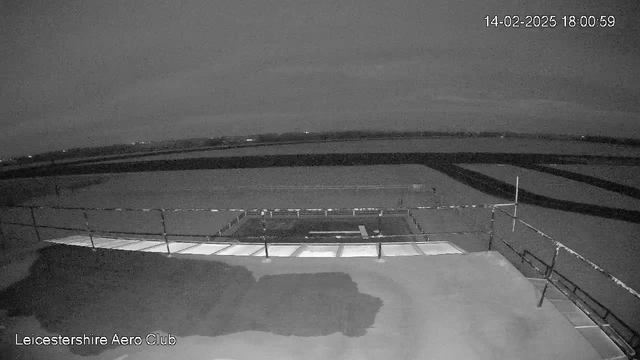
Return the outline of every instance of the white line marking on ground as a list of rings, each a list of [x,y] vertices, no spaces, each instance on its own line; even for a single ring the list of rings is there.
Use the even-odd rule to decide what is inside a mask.
[[[363,239],[369,239],[369,236],[364,225],[359,225],[360,232],[362,236]]]

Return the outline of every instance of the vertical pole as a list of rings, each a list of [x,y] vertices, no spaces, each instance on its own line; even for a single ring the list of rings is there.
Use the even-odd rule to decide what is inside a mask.
[[[382,259],[381,250],[381,243],[379,240],[377,248],[378,252],[377,257],[377,262],[381,262],[379,263],[386,262],[384,261],[386,260]]]
[[[269,257],[268,248],[268,244],[266,236],[266,226],[265,215],[264,211],[261,212],[262,220],[262,238],[265,248],[265,259],[263,259],[262,263],[268,263],[272,261]]]
[[[86,229],[91,241],[92,249],[93,252],[97,251],[95,247],[94,241],[92,236],[92,232],[89,223],[88,215],[85,208],[84,210],[83,208],[83,214],[84,216]]]
[[[41,240],[41,238],[37,225],[33,207],[30,206],[29,208],[30,210],[33,226],[37,236],[38,242],[42,241]]]
[[[489,242],[488,249],[490,252],[491,248],[494,234],[494,230],[495,212],[495,207],[492,207],[491,220],[491,224]]]
[[[546,282],[544,287],[538,304],[537,307],[541,307],[552,275],[556,260],[559,254],[560,247],[561,246],[557,245],[555,251],[552,261],[545,274]]]
[[[516,187],[514,211],[514,217],[512,227],[512,232],[514,232],[515,231],[515,227],[517,215],[518,198],[519,190],[519,178],[517,175],[516,180]]]
[[[167,256],[171,258],[171,254],[169,246],[167,234],[166,229],[166,225],[164,211],[165,210],[161,209],[160,212],[163,230],[163,237],[164,237],[167,250]]]

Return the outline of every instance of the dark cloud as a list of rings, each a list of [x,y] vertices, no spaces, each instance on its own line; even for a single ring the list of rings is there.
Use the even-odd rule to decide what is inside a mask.
[[[636,136],[640,133],[640,70],[637,66],[639,29],[636,2],[575,1],[558,4],[549,0],[529,2],[473,1],[412,1],[399,3],[342,1],[338,2],[246,1],[223,4],[201,1],[177,2],[88,2],[59,0],[45,3],[6,1],[3,10],[0,65],[4,70],[0,84],[0,155],[14,155],[71,147],[188,136],[253,133],[265,130],[293,130],[301,126],[322,130],[347,120],[353,122],[341,126],[385,128],[377,119],[394,117],[412,127],[425,126],[419,121],[399,118],[405,115],[429,119],[431,128],[449,128],[452,122],[468,121],[467,128],[507,128],[511,130],[565,132],[568,127],[592,134]],[[612,29],[486,29],[484,16],[490,14],[574,14],[615,15],[617,25]],[[563,123],[556,128],[539,128],[540,121],[557,122],[557,107],[565,108]],[[512,121],[492,123],[485,116],[512,117]],[[473,120],[472,113],[486,118]],[[531,113],[540,119],[532,122]]]

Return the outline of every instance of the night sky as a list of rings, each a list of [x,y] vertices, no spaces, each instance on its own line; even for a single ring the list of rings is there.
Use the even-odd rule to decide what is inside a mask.
[[[272,0],[186,1],[138,0],[132,1],[0,0],[0,157],[33,154],[44,151],[138,141],[276,132],[361,129],[414,130],[493,130],[640,137],[640,3],[636,0],[528,0],[524,1],[466,0],[348,0],[344,1]],[[542,29],[486,28],[485,15],[556,15],[557,27]],[[615,27],[607,29],[571,29],[563,27],[562,15],[615,15]]]

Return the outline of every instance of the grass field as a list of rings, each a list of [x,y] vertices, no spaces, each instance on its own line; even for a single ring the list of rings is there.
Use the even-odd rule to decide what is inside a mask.
[[[547,196],[556,199],[572,201],[588,204],[594,204],[612,207],[632,210],[636,210],[640,209],[640,200],[582,182],[569,179],[563,177],[545,173],[510,165],[464,164],[463,167],[483,174],[508,183],[513,183],[516,177],[519,176],[519,185],[521,189],[527,190],[540,195]],[[634,184],[629,186],[639,186],[640,183],[637,178]],[[598,172],[593,171],[591,172],[602,174],[606,172],[606,168]],[[597,168],[596,166],[592,166],[590,169]]]
[[[536,140],[528,139],[497,139],[493,138],[451,139],[437,139],[372,140],[350,141],[335,143],[319,143],[284,145],[277,145],[261,147],[253,147],[174,154],[169,154],[121,160],[108,160],[104,163],[194,158],[205,157],[247,156],[256,155],[311,154],[340,153],[361,153],[376,152],[382,149],[389,152],[491,152],[565,154],[609,156],[613,154],[620,156],[638,156],[640,151],[632,147],[607,144],[599,144],[571,141]]]
[[[317,218],[265,218],[266,237],[278,237],[269,239],[270,242],[287,243],[317,243],[334,242],[357,243],[367,242],[371,240],[364,240],[360,233],[338,234],[312,234],[311,231],[359,231],[359,225],[364,226],[369,236],[377,235],[377,231],[383,235],[405,235],[413,233],[404,216],[373,216],[369,217],[339,217]],[[262,241],[258,237],[263,236],[263,227],[261,218],[247,218],[232,235],[239,237],[253,237],[248,239],[242,239],[242,241]],[[395,238],[385,238],[384,241],[411,241],[413,237],[397,237]],[[337,240],[336,235],[342,237]]]

